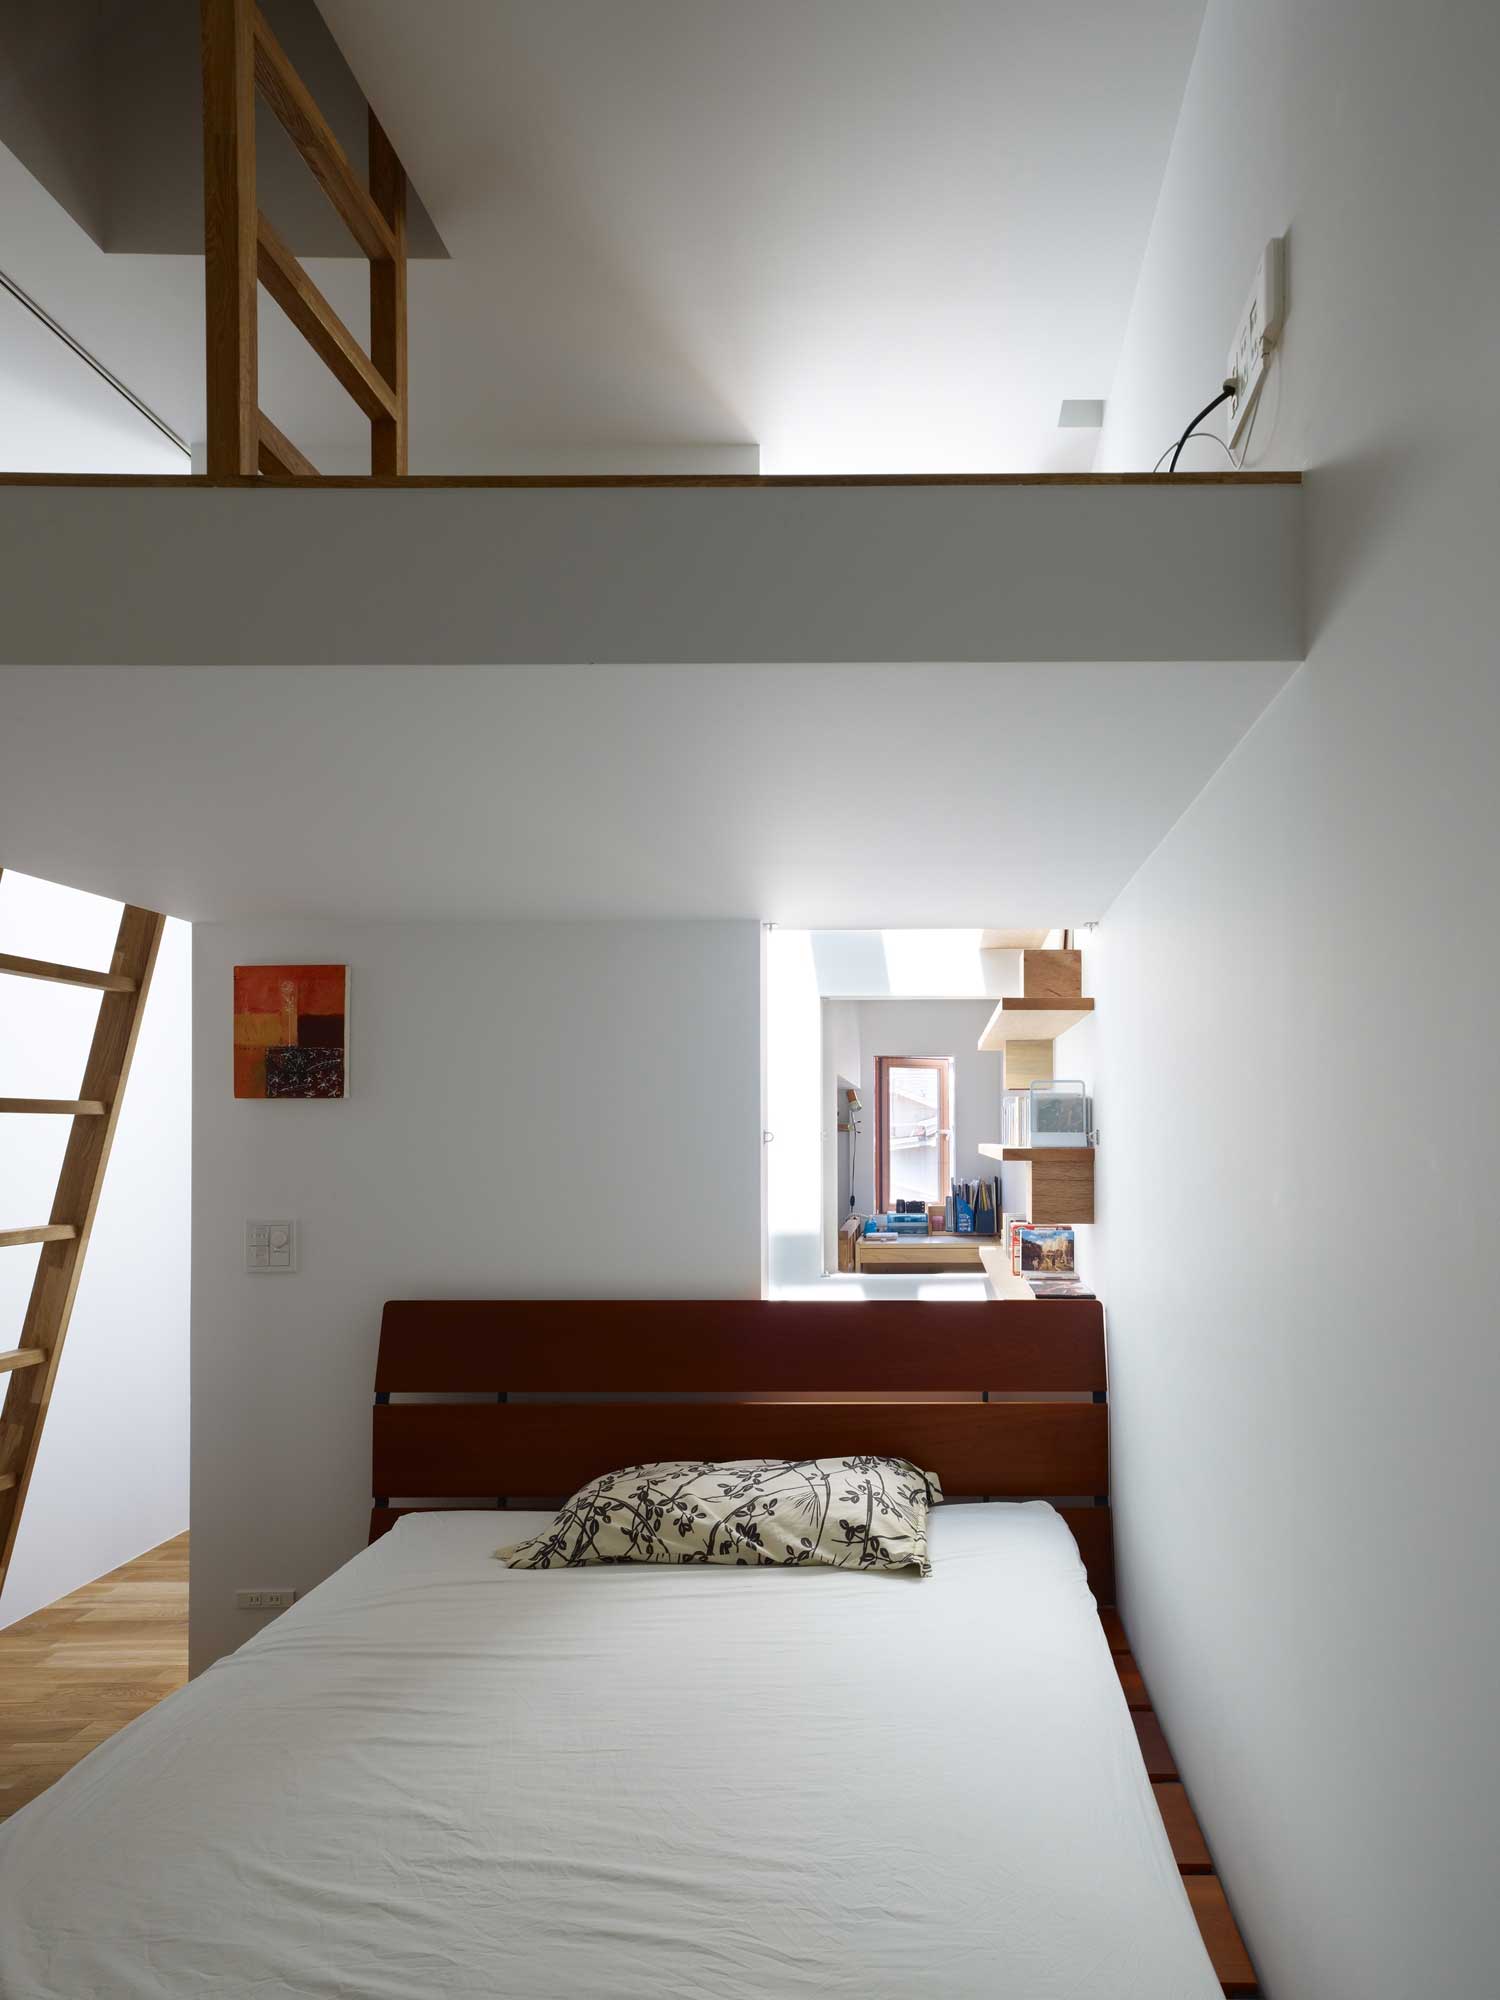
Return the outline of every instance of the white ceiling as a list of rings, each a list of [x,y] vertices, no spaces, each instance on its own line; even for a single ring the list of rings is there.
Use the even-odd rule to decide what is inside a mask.
[[[1286,664],[1050,665],[1045,666],[284,668],[0,668],[0,865],[199,920],[248,915],[635,917],[754,917],[824,927],[1077,924],[1099,916],[1287,678]]]
[[[1198,0],[559,0],[318,0],[322,13],[421,188],[453,259],[413,274],[413,429],[449,449],[472,433],[521,443],[664,438],[758,442],[764,471],[1086,468],[1095,435],[1056,429],[1062,398],[1106,396],[1202,16]]]
[[[763,471],[1086,469],[1097,433],[1056,428],[1062,399],[1106,397],[1197,34],[1204,0],[422,0],[319,0],[323,15],[406,160],[452,257],[410,271],[413,470],[575,469],[592,452],[614,468],[698,445],[758,444]],[[105,256],[6,155],[6,266],[187,438],[202,436],[201,261],[191,257]],[[326,470],[361,469],[367,433],[341,393],[263,297],[263,402]],[[362,262],[320,258],[309,266],[359,335],[368,323]]]

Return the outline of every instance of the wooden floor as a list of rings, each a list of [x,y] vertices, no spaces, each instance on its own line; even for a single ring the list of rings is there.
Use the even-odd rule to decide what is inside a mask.
[[[188,1535],[184,1534],[0,1632],[0,1821],[6,1818],[64,1774],[90,1750],[187,1680]]]

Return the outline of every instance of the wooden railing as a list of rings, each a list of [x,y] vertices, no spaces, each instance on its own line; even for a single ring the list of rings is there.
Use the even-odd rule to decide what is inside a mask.
[[[407,469],[406,174],[373,111],[369,115],[369,187],[365,186],[253,0],[201,0],[202,22],[207,386],[207,471],[210,478],[235,479],[263,472],[308,475],[318,468],[259,408],[257,283],[264,286],[371,422],[371,473],[403,476]],[[255,111],[257,89],[275,113],[370,264],[370,354],[365,351],[258,206],[256,181]]]

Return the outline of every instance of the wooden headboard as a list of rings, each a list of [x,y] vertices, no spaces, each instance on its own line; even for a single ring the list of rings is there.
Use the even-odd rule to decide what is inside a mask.
[[[510,1497],[559,1498],[615,1466],[661,1460],[875,1453],[904,1456],[938,1474],[949,1497],[1054,1498],[1072,1527],[1100,1602],[1114,1602],[1103,1315],[1098,1302],[859,1302],[502,1300],[388,1302],[384,1308],[375,1385],[372,1541],[406,1511],[394,1499],[491,1505]]]

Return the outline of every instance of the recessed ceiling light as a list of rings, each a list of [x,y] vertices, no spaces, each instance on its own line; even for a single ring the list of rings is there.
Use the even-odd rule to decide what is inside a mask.
[[[1103,399],[1064,399],[1061,404],[1058,421],[1058,428],[1099,428],[1103,425],[1105,404]]]

